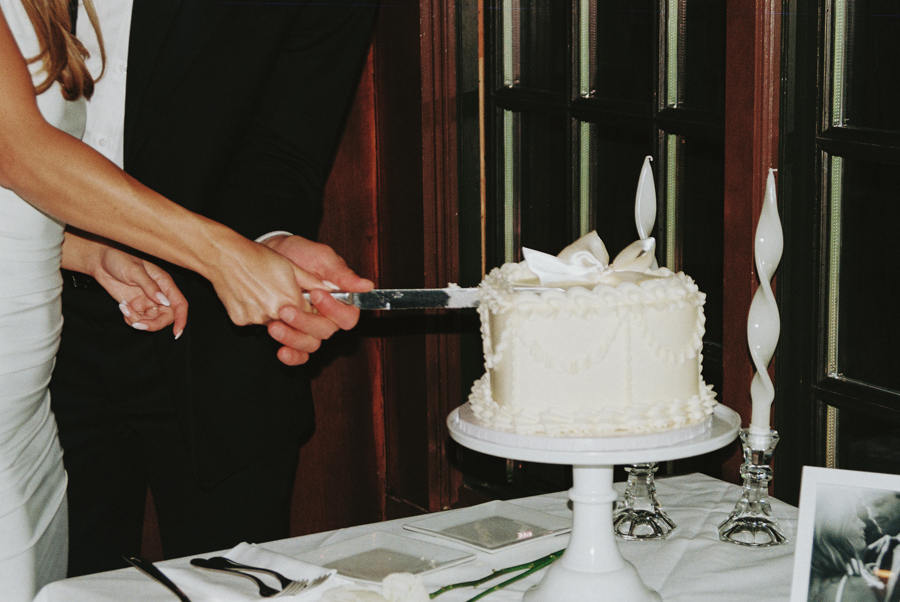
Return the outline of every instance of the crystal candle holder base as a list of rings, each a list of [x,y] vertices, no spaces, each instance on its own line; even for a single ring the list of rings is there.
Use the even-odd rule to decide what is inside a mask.
[[[787,538],[772,513],[768,497],[768,490],[772,475],[770,462],[779,438],[778,433],[773,430],[761,433],[753,432],[749,429],[741,429],[739,434],[742,445],[744,461],[740,470],[743,481],[743,487],[741,496],[730,516],[718,528],[720,539],[727,542],[750,547],[768,547],[787,543]]]
[[[655,490],[654,476],[658,468],[657,463],[642,463],[625,468],[628,478],[622,504],[618,505],[613,517],[613,525],[616,536],[625,540],[652,540],[665,539],[677,526],[660,507]]]

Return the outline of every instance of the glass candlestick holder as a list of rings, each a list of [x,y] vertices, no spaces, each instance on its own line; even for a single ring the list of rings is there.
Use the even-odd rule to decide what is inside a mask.
[[[660,507],[656,493],[654,476],[658,468],[657,463],[643,463],[625,467],[628,477],[622,503],[617,505],[613,518],[614,531],[617,537],[627,540],[648,540],[665,539],[677,526]]]
[[[743,479],[743,487],[741,496],[731,514],[718,528],[720,539],[727,542],[752,547],[765,547],[786,544],[787,538],[772,513],[768,497],[768,489],[772,476],[770,462],[780,436],[773,430],[760,432],[750,429],[741,429],[739,433],[744,459],[740,472]]]

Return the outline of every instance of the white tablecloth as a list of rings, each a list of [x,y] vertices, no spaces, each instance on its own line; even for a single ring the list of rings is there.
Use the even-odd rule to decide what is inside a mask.
[[[774,513],[790,541],[787,545],[756,549],[720,542],[716,526],[727,518],[740,494],[740,487],[701,475],[694,475],[657,479],[657,491],[661,504],[678,527],[665,541],[618,542],[622,555],[634,564],[645,583],[660,594],[665,602],[788,602],[790,593],[798,509],[775,499],[771,500]],[[35,602],[100,602],[130,600],[169,602],[176,599],[169,592],[133,568],[56,582],[42,589]],[[447,584],[476,579],[488,575],[492,569],[508,567],[536,559],[566,546],[568,534],[519,546],[496,554],[477,553],[475,561],[426,575],[425,580],[429,592]],[[292,556],[376,531],[386,531],[394,534],[466,550],[465,546],[404,530],[402,524],[418,519],[401,519],[267,543],[262,547]],[[571,516],[565,491],[555,494],[519,499],[513,503],[561,516]],[[520,601],[523,591],[540,581],[543,571],[486,597],[486,602]],[[440,602],[463,602],[476,594],[472,589],[452,590],[436,599]],[[162,562],[159,566],[188,566],[188,558]],[[624,484],[618,483],[615,488],[621,493]]]

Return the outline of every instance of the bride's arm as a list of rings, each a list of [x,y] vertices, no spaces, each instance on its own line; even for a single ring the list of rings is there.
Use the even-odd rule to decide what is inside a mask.
[[[188,211],[142,185],[86,145],[48,124],[38,109],[29,70],[4,19],[0,13],[0,186],[10,189],[37,208],[73,226],[125,244],[199,273],[211,281],[235,324],[267,323],[277,318],[280,308],[291,306],[309,309],[301,294],[303,290],[326,289],[319,278],[300,269],[263,245],[248,240],[220,224]]]

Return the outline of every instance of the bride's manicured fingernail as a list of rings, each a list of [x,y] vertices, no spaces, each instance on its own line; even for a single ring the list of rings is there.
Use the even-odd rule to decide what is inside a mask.
[[[165,306],[168,307],[170,306],[170,302],[167,298],[162,292],[158,292],[157,294],[156,292],[156,297],[159,302]]]
[[[131,313],[128,308],[127,304],[124,300],[119,304],[119,308],[122,313],[125,317],[131,317]]]
[[[324,284],[329,287],[333,290],[336,291],[340,290],[340,287],[332,282],[331,282],[327,280],[323,280],[323,284]]]
[[[175,335],[175,340],[178,340],[181,336],[183,334],[183,330],[179,330]]]
[[[137,330],[144,331],[149,330],[149,328],[147,325],[140,322],[136,322],[132,324],[132,327]]]

